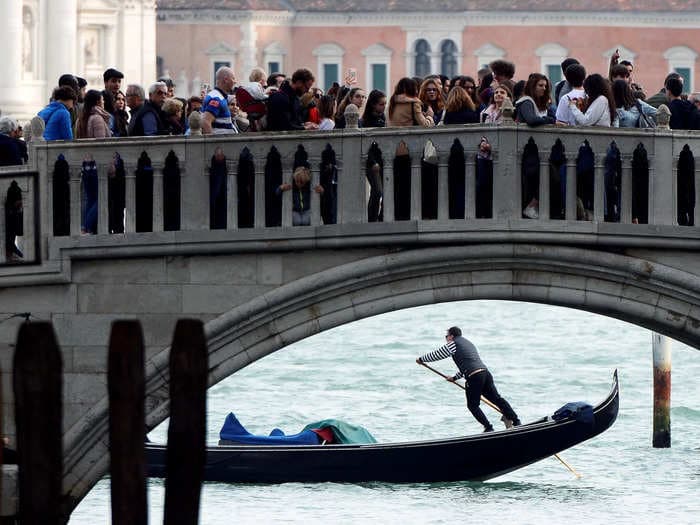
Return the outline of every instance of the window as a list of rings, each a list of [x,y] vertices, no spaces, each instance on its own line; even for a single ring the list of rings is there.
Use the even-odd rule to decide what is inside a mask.
[[[386,94],[387,92],[387,66],[384,64],[372,64],[371,67],[371,84],[370,82],[371,89],[379,90]]]
[[[430,49],[429,43],[426,40],[422,39],[416,42],[415,47],[415,76],[422,77],[428,76],[431,72]]]
[[[365,59],[365,69],[366,81],[363,79],[358,83],[369,90],[376,89],[386,93],[389,85],[391,58],[393,53],[392,49],[382,44],[377,43],[366,48],[361,52]]]
[[[680,74],[684,82],[683,92],[690,93],[694,91],[695,62],[698,55],[695,51],[685,46],[677,46],[667,50],[663,56],[668,62],[668,66],[669,72],[675,71]]]
[[[317,57],[317,65],[316,69],[319,73],[319,77],[316,84],[326,90],[331,86],[333,82],[342,82],[340,74],[343,67],[343,63],[344,49],[336,43],[326,43],[319,46],[311,52]]]
[[[458,52],[456,44],[450,40],[445,40],[441,46],[441,65],[440,74],[444,75],[451,78],[457,74],[458,68],[458,60],[457,56]]]
[[[541,67],[540,71],[549,78],[552,89],[557,82],[562,79],[561,63],[568,55],[568,50],[559,44],[553,43],[549,43],[541,46],[535,50],[535,54],[540,58]]]
[[[332,86],[333,82],[340,82],[339,75],[339,71],[338,64],[323,64],[323,81],[322,86],[325,92]]]
[[[268,73],[278,73],[283,71],[284,67],[284,60],[286,53],[282,47],[278,42],[273,42],[264,48],[263,53],[263,63],[268,65]]]
[[[219,68],[224,67],[230,67],[231,63],[228,61],[214,61],[213,64],[212,78],[214,79],[213,86],[215,83],[215,75]]]
[[[235,48],[223,42],[219,42],[207,50],[205,53],[209,60],[209,72],[203,81],[212,85],[215,85],[215,74],[219,67],[232,67],[235,71],[235,62],[234,58],[236,53]]]
[[[475,72],[482,68],[486,68],[489,64],[495,60],[504,58],[506,54],[505,50],[499,47],[489,43],[487,43],[476,49],[473,53],[477,59]]]

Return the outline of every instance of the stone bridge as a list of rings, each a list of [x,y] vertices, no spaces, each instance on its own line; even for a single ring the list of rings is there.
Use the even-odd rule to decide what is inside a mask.
[[[110,322],[134,317],[142,322],[147,348],[147,424],[150,429],[168,417],[168,348],[176,318],[195,317],[205,321],[209,344],[210,386],[283,346],[336,326],[401,308],[467,299],[500,299],[539,302],[585,310],[635,323],[700,349],[700,235],[696,203],[697,177],[691,155],[700,151],[700,134],[664,130],[538,129],[509,125],[495,127],[465,126],[424,129],[388,129],[203,137],[33,143],[30,166],[0,171],[0,193],[4,196],[13,180],[23,189],[23,259],[0,264],[0,340],[3,393],[3,432],[13,438],[12,353],[22,314],[53,322],[64,356],[64,489],[68,513],[108,469],[106,360]],[[282,179],[289,180],[295,160],[307,157],[315,185],[320,179],[320,165],[332,149],[337,169],[337,223],[323,225],[319,194],[311,193],[311,226],[291,226],[292,192],[284,192],[280,205],[271,191]],[[369,187],[366,181],[368,153],[375,142],[383,161],[383,222],[367,222]],[[97,169],[97,235],[81,235],[88,172],[81,178],[83,162],[94,161]],[[475,158],[482,135],[491,142],[493,159],[476,167]],[[523,218],[523,207],[533,192],[539,197],[539,218]],[[421,159],[428,140],[438,151],[437,165],[426,165]],[[209,169],[218,148],[226,158],[224,173]],[[619,162],[606,162],[613,141],[619,152]],[[110,169],[116,152],[123,159],[124,171]],[[218,175],[219,199],[210,199]],[[0,243],[1,260],[6,261],[8,245]],[[0,213],[0,230],[5,231],[5,215]],[[123,172],[122,191],[114,182]],[[119,221],[113,221],[116,201]]]

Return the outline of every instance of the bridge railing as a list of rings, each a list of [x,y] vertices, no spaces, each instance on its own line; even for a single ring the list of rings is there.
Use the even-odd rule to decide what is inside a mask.
[[[525,126],[446,126],[437,128],[386,128],[327,132],[244,134],[230,137],[161,137],[33,143],[30,170],[2,169],[0,181],[17,180],[23,191],[25,244],[38,247],[28,248],[24,261],[47,259],[50,238],[79,235],[90,229],[99,235],[146,232],[224,230],[235,231],[292,226],[292,192],[274,192],[281,182],[290,182],[295,165],[308,163],[314,187],[320,183],[328,190],[321,195],[311,191],[311,226],[365,223],[376,218],[386,223],[402,221],[466,221],[471,229],[490,222],[533,221],[523,213],[532,197],[537,197],[535,222],[521,224],[546,228],[553,221],[690,226],[698,223],[694,153],[700,151],[700,134],[662,130],[530,127]],[[491,154],[477,158],[483,136],[490,143]],[[425,163],[426,144],[430,141],[436,150]],[[376,172],[380,183],[368,182]],[[368,215],[368,203],[376,209]],[[381,208],[375,207],[381,194]]]

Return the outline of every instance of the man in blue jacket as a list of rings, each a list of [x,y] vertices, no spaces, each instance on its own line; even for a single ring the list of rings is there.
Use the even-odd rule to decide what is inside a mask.
[[[41,110],[37,115],[45,121],[45,128],[43,136],[45,140],[73,140],[73,135],[70,112],[73,108],[75,103],[76,97],[74,90],[67,86],[60,86],[53,91],[52,100],[48,106]]]
[[[474,344],[462,336],[462,330],[455,326],[448,329],[446,336],[446,344],[437,349],[418,358],[416,362],[420,364],[452,357],[459,370],[457,374],[446,379],[452,382],[464,377],[467,382],[466,395],[468,408],[473,415],[484,427],[485,432],[494,431],[493,427],[479,406],[482,396],[497,406],[502,412],[506,426],[510,426],[505,420],[510,420],[515,427],[521,424],[517,415],[506,400],[500,396],[496,388],[491,374],[482,361]]]

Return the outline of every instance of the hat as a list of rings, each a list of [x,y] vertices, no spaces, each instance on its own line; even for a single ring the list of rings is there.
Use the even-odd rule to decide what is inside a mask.
[[[110,79],[113,78],[123,79],[124,77],[123,73],[113,68],[108,68],[103,74],[103,79],[105,82]]]

